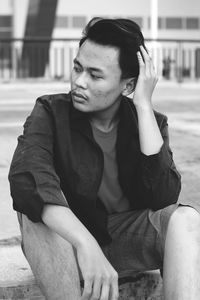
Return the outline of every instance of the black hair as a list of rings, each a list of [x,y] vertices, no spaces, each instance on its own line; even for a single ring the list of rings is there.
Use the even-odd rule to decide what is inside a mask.
[[[140,50],[138,46],[142,45],[146,48],[144,44],[144,38],[140,28],[138,24],[133,21],[129,19],[109,19],[97,17],[91,20],[86,26],[83,32],[83,36],[79,43],[79,48],[87,39],[95,43],[105,46],[111,46],[116,47],[119,51],[119,65],[121,69],[123,79],[133,77],[137,78],[139,74],[139,66],[136,52]]]

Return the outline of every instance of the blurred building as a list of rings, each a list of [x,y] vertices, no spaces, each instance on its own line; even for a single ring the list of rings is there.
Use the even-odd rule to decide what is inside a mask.
[[[46,23],[50,20],[49,27],[53,23],[51,18],[54,9],[55,14],[54,20],[54,28],[52,33],[53,37],[79,37],[82,29],[89,19],[95,16],[112,17],[125,17],[132,18],[141,25],[146,38],[150,37],[150,0],[108,0],[102,0],[98,2],[93,0],[75,0],[71,1],[61,0],[0,0],[0,38],[19,37],[23,37],[31,21],[41,15]],[[158,0],[158,38],[200,39],[200,0]],[[39,33],[36,29],[35,33]]]
[[[29,76],[43,76],[50,55],[49,50],[51,39],[78,39],[81,35],[82,29],[91,18],[96,16],[109,17],[126,17],[135,20],[141,27],[146,39],[152,38],[152,26],[151,20],[152,14],[151,5],[153,0],[103,0],[99,1],[89,0],[75,0],[71,1],[61,0],[0,0],[0,39],[9,39],[13,38],[18,39],[35,39],[34,46],[27,43],[22,43],[20,47],[21,63],[29,67]],[[174,40],[179,39],[196,41],[200,40],[200,0],[154,0],[158,3],[157,8],[157,17],[155,13],[157,28],[155,37],[159,39],[167,39]],[[193,73],[200,78],[200,71],[195,66],[200,64],[200,46],[196,44],[190,48],[193,52],[183,53],[178,59],[180,65],[183,60],[193,66]],[[166,69],[164,75],[169,76],[169,70],[170,62],[177,61],[176,52],[166,50],[164,57],[161,58]],[[42,52],[42,56],[36,53],[30,49],[37,48],[43,38]],[[68,51],[68,55],[73,55],[72,48],[63,50],[64,52]],[[62,52],[53,55],[64,55]],[[8,53],[4,55],[9,55],[9,51],[3,51]],[[15,55],[10,51],[11,56]]]

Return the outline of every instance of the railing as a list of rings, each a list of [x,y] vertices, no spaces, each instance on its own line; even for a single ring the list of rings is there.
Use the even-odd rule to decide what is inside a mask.
[[[200,40],[184,40],[160,39],[155,40],[146,40],[149,49],[151,49],[153,60],[157,68],[158,75],[168,80],[176,80],[181,83],[184,80],[198,80],[200,77]]]
[[[72,67],[72,62],[78,48],[78,39],[53,39],[39,38],[35,39],[0,39],[0,81],[6,81],[24,78],[42,78],[52,80],[64,80],[68,81],[70,77],[70,71]],[[200,78],[200,40],[179,40],[159,39],[157,40],[146,40],[147,48],[149,49],[159,76],[169,80],[176,80],[180,82],[184,80],[195,80]]]

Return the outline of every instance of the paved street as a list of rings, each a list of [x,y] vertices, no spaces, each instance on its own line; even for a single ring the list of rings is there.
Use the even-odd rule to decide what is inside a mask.
[[[167,114],[169,120],[170,142],[174,154],[174,158],[177,166],[182,175],[183,185],[181,197],[193,197],[200,200],[200,186],[199,188],[200,171],[200,83],[189,83],[179,84],[175,83],[161,82],[158,85],[153,98],[155,109],[163,113]],[[15,214],[12,208],[12,202],[9,193],[9,188],[7,176],[10,163],[17,141],[17,137],[22,131],[22,126],[26,117],[31,110],[37,97],[43,94],[51,93],[66,92],[70,86],[65,83],[22,83],[10,84],[0,84],[0,193],[1,197],[0,202],[0,240],[5,239],[9,239],[19,235],[19,231]]]

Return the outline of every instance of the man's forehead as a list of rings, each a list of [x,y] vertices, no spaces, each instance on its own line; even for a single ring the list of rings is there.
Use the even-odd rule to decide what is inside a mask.
[[[119,51],[117,48],[110,46],[106,46],[100,45],[88,40],[86,40],[79,49],[78,54],[77,52],[76,60],[82,64],[84,63],[88,66],[86,67],[95,68],[99,70],[103,70],[106,67],[110,67],[112,66],[119,67]]]

